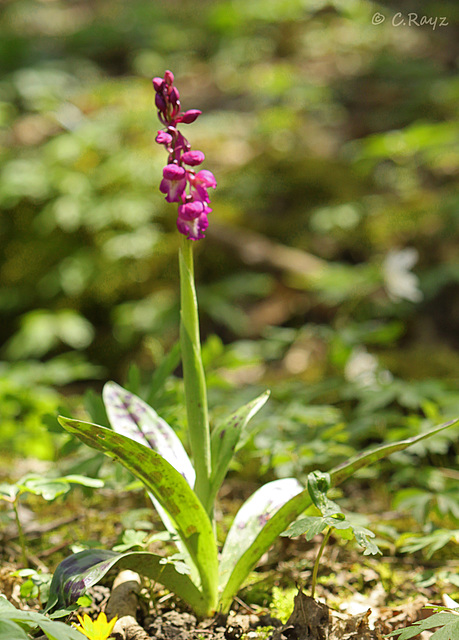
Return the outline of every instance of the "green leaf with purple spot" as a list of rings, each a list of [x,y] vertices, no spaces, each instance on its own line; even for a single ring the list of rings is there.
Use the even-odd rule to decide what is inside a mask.
[[[157,452],[185,477],[192,488],[195,481],[195,471],[181,442],[171,427],[147,404],[135,395],[113,382],[107,382],[103,390],[103,400],[111,426],[115,431],[151,448]],[[167,514],[150,491],[149,496],[167,530],[172,533],[176,533],[176,530]],[[187,552],[185,547],[177,540],[177,545],[180,551],[186,556]],[[192,561],[188,563],[191,571],[196,575]]]
[[[173,563],[165,563],[165,558],[159,555],[147,552],[136,552],[118,553],[113,551],[100,549],[90,549],[69,556],[59,564],[54,574],[50,587],[50,593],[46,611],[57,608],[64,608],[74,603],[85,593],[87,589],[100,581],[107,573],[111,569],[116,566],[118,570],[129,569],[162,584],[186,602],[198,613],[205,612],[206,607],[204,597],[187,575],[177,571]]]
[[[137,396],[113,382],[107,382],[103,390],[103,398],[108,417],[113,430],[138,442],[156,451],[185,477],[191,487],[195,485],[195,472],[190,460],[180,440],[172,428],[147,404]]]
[[[201,503],[183,476],[157,452],[134,440],[101,426],[59,416],[59,422],[68,431],[76,435],[86,444],[117,460],[139,479],[165,509],[199,573],[201,588],[205,598],[214,606],[216,598],[218,575],[217,547],[211,522]]]
[[[195,471],[181,442],[171,427],[147,404],[135,395],[113,382],[107,382],[103,390],[103,400],[111,426],[116,432],[128,437],[156,451],[178,471],[183,475],[192,488],[195,481]],[[150,491],[149,496],[167,530],[176,534],[176,530],[167,514]],[[177,546],[182,553],[187,554],[186,549],[178,541]],[[190,570],[193,571],[193,563],[189,562]]]

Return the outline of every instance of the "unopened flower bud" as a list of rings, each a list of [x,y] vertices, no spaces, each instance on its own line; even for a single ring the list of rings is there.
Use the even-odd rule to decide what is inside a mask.
[[[174,87],[172,87],[169,97],[170,101],[173,105],[175,105],[180,102],[180,96],[178,90]]]
[[[162,131],[158,131],[158,133],[155,140],[158,144],[167,145],[171,143],[173,139],[172,135],[166,132]]]
[[[182,122],[186,124],[188,124],[193,123],[202,112],[201,111],[196,109],[192,109],[187,111],[180,115],[177,119],[178,122]]]
[[[174,76],[172,72],[168,70],[165,73],[164,78],[165,82],[170,86],[173,84],[174,80]]]
[[[198,150],[194,151],[190,151],[183,153],[181,158],[184,163],[190,166],[195,166],[200,164],[204,161],[205,157],[204,153]]]
[[[159,111],[164,112],[162,113],[166,112],[166,103],[162,95],[158,93],[156,93],[155,100],[155,104]]]
[[[156,77],[152,79],[153,87],[154,89],[157,93],[162,91],[164,83],[164,81],[163,79],[159,77]]]

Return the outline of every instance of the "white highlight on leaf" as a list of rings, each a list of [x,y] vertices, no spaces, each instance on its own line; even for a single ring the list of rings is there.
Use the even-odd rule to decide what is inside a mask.
[[[252,495],[241,507],[236,516],[228,533],[222,552],[220,566],[220,583],[224,584],[229,573],[243,554],[252,544],[269,519],[287,502],[294,496],[303,491],[304,487],[294,478],[286,478],[266,483]]]
[[[195,479],[195,471],[187,454],[180,440],[172,428],[147,404],[137,396],[129,392],[113,382],[109,382],[104,386],[103,397],[110,423],[115,431],[151,448],[158,453],[178,471],[186,480],[193,489]]]

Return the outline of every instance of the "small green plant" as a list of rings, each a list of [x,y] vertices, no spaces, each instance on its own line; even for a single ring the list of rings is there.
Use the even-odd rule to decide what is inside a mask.
[[[315,536],[325,530],[325,534],[315,560],[312,574],[311,591],[311,597],[314,597],[320,560],[329,538],[333,534],[347,540],[355,539],[364,550],[364,555],[374,555],[382,553],[372,540],[374,533],[353,521],[351,514],[345,515],[337,504],[326,496],[331,484],[330,474],[316,471],[308,474],[307,488],[313,504],[320,513],[320,516],[306,516],[299,519],[280,535],[291,537],[305,536],[308,541],[312,540]]]
[[[426,605],[426,608],[431,608],[435,613],[426,619],[417,621],[412,625],[403,629],[395,630],[385,636],[386,637],[398,636],[398,640],[408,640],[417,636],[422,632],[438,627],[430,636],[430,640],[456,640],[459,636],[459,607],[455,608],[447,607],[440,607],[432,605]]]
[[[201,351],[198,310],[194,279],[193,242],[204,238],[210,212],[208,189],[217,186],[211,171],[193,169],[204,161],[204,153],[192,150],[188,141],[178,129],[178,125],[191,123],[202,113],[197,110],[181,111],[180,98],[171,72],[167,71],[163,78],[153,78],[159,119],[166,130],[159,132],[155,140],[166,148],[168,158],[160,188],[167,201],[178,203],[177,228],[182,235],[179,258],[181,314],[180,343],[191,460],[173,429],[143,400],[113,382],[108,382],[103,389],[103,399],[112,430],[96,424],[63,417],[58,418],[64,429],[80,438],[83,442],[120,462],[144,484],[165,526],[175,541],[180,555],[167,558],[143,551],[89,549],[70,556],[57,567],[51,586],[47,610],[70,605],[115,566],[132,569],[162,584],[186,602],[198,616],[206,617],[218,611],[227,612],[238,590],[258,561],[282,532],[313,503],[310,491],[293,478],[285,478],[268,483],[256,491],[242,506],[236,515],[219,556],[214,513],[214,503],[235,452],[246,439],[248,422],[266,403],[269,393],[265,392],[210,428],[205,377]],[[329,472],[328,485],[337,485],[363,468],[449,427],[454,421],[440,426],[432,431],[385,445],[350,458]],[[371,549],[370,534],[346,522],[346,527],[339,529],[340,517],[330,520],[337,530],[350,529],[359,542]],[[322,519],[320,531],[330,524]]]
[[[13,576],[17,576],[25,579],[20,588],[20,596],[25,600],[38,599],[41,604],[46,603],[49,593],[49,587],[52,579],[52,575],[48,573],[42,573],[30,568],[24,568],[16,571],[11,574]]]
[[[51,619],[42,613],[34,611],[24,611],[16,609],[4,596],[0,595],[0,640],[30,640],[31,636],[29,634],[40,628],[49,640],[84,640],[80,632],[63,623]]]
[[[19,501],[23,495],[30,494],[40,496],[47,501],[52,501],[57,497],[66,493],[70,490],[72,484],[76,484],[94,488],[101,488],[104,484],[102,480],[88,478],[80,475],[70,475],[62,477],[52,478],[43,477],[33,474],[28,474],[14,483],[4,483],[0,484],[0,500],[6,501],[12,508],[18,531],[18,535],[22,553],[22,561],[26,567],[28,563],[25,536],[20,519],[19,508]]]

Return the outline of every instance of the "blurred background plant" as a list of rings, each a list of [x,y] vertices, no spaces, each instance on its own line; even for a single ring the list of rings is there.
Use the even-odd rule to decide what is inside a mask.
[[[210,400],[214,421],[269,386],[273,391],[269,406],[256,418],[252,443],[240,454],[239,470],[249,478],[294,474],[303,479],[313,469],[327,467],[370,443],[402,438],[459,414],[458,374],[459,272],[459,150],[458,5],[452,1],[423,3],[423,14],[447,16],[448,27],[393,27],[398,2],[371,3],[366,0],[202,0],[199,11],[191,1],[6,0],[0,20],[1,223],[0,228],[0,371],[1,451],[51,459],[78,446],[53,432],[58,405],[81,407],[80,396],[89,387],[98,392],[106,379],[116,379],[149,400],[179,433],[184,416],[177,358],[166,356],[178,338],[178,239],[174,218],[158,189],[163,151],[154,144],[157,127],[151,78],[171,68],[180,83],[183,106],[201,109],[205,113],[193,127],[192,145],[206,151],[206,165],[219,180],[206,240],[197,246],[197,276]],[[399,463],[391,480],[397,490],[418,486],[420,494],[399,494],[397,505],[412,499],[417,509],[442,508],[438,493],[452,495],[449,481],[434,486],[418,476],[412,463],[421,459],[427,467],[454,467],[459,452],[445,435],[393,458]],[[95,395],[89,395],[79,413],[103,424],[105,419]],[[387,16],[384,24],[371,24],[376,10]],[[405,2],[403,12],[420,11],[416,2]],[[457,522],[457,507],[449,515]]]

